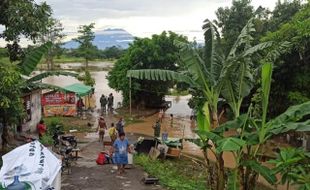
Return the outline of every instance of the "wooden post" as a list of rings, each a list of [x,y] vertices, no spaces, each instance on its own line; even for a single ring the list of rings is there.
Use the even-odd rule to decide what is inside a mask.
[[[129,93],[129,97],[130,111],[130,116],[132,116],[132,103],[131,90],[131,76],[129,79],[129,85],[130,89]]]

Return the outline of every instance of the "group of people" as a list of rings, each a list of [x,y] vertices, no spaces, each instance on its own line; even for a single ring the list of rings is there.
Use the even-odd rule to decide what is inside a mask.
[[[127,163],[128,165],[128,152],[130,152],[129,143],[129,142],[125,136],[124,127],[125,123],[123,119],[124,118],[120,118],[116,125],[112,122],[110,128],[108,128],[104,118],[103,116],[100,116],[98,123],[99,138],[99,142],[104,142],[105,131],[108,131],[112,146],[111,152],[115,155],[113,156],[115,164],[117,164],[118,170],[118,175],[121,175],[125,173],[125,167]]]
[[[113,111],[114,97],[112,93],[110,93],[109,96],[106,97],[103,93],[102,96],[100,98],[100,103],[102,112],[105,112],[106,110],[111,111]]]

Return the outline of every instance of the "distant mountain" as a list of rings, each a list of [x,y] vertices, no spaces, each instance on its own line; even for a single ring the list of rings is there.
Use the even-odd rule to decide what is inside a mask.
[[[126,48],[128,48],[129,44],[130,43],[134,40],[134,36],[129,33],[125,30],[121,29],[108,29],[101,31],[97,31],[95,34],[95,38],[93,42],[93,44],[97,46],[100,49],[104,49],[108,47],[117,46],[118,46],[125,49]],[[79,44],[76,42],[72,40],[67,42],[62,46],[65,48],[69,49],[73,49],[77,48]]]

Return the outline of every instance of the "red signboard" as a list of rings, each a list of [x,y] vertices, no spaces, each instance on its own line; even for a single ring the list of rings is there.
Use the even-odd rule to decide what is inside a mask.
[[[65,93],[67,94],[60,92],[48,92],[50,93],[43,94],[42,99],[42,105],[58,105],[71,104],[75,104],[75,94],[73,93]]]

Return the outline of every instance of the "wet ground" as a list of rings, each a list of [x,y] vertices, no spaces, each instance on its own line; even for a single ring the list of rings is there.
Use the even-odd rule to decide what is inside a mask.
[[[81,153],[82,158],[77,161],[72,168],[71,174],[63,174],[62,179],[62,189],[65,190],[163,190],[163,188],[158,185],[145,185],[141,183],[141,179],[146,175],[144,171],[140,168],[136,166],[130,167],[132,168],[126,170],[127,173],[120,177],[116,175],[116,171],[112,164],[102,165],[96,165],[96,159],[98,154],[102,148],[102,144],[96,141],[91,143],[84,147]]]
[[[144,173],[141,169],[137,168],[130,170],[131,175],[125,177],[127,179],[117,179],[112,171],[111,166],[97,166],[95,160],[99,152],[101,147],[99,143],[94,142],[82,152],[82,158],[73,169],[73,174],[64,178],[64,189],[105,189],[105,185],[110,186],[114,184],[114,186],[106,189],[128,189],[132,188],[137,190],[147,188],[138,184],[140,184],[139,179],[142,178]],[[166,100],[172,102],[172,107],[166,111],[165,117],[162,124],[162,131],[168,132],[169,137],[186,138],[195,138],[196,136],[193,130],[194,126],[189,117],[191,111],[187,104],[189,96],[176,97],[167,95]],[[99,97],[103,94],[108,95],[110,92],[114,94],[116,107],[122,100],[121,94],[108,87],[108,82],[106,78],[108,71],[102,71],[90,72],[96,81],[95,92],[97,109],[99,106]],[[158,117],[157,114],[144,118],[143,117],[143,122],[131,124],[125,127],[126,134],[138,134],[149,136],[153,136],[153,131],[152,127]],[[61,86],[65,86],[74,83],[81,83],[77,79],[70,77],[59,76],[57,77],[50,77],[44,80],[45,82]],[[203,158],[202,150],[194,144],[184,140],[184,143],[182,153],[199,158]],[[225,166],[231,168],[235,166],[235,162],[232,153],[224,153]],[[110,126],[111,122],[117,122],[117,119],[112,116],[106,116],[108,126]],[[86,138],[93,140],[97,134],[88,134]],[[77,65],[64,64],[64,67],[76,67]],[[170,114],[175,115],[172,122],[170,118]],[[98,112],[95,112],[94,116],[98,117]],[[216,159],[211,156],[212,161]],[[259,179],[263,182],[265,180]]]

